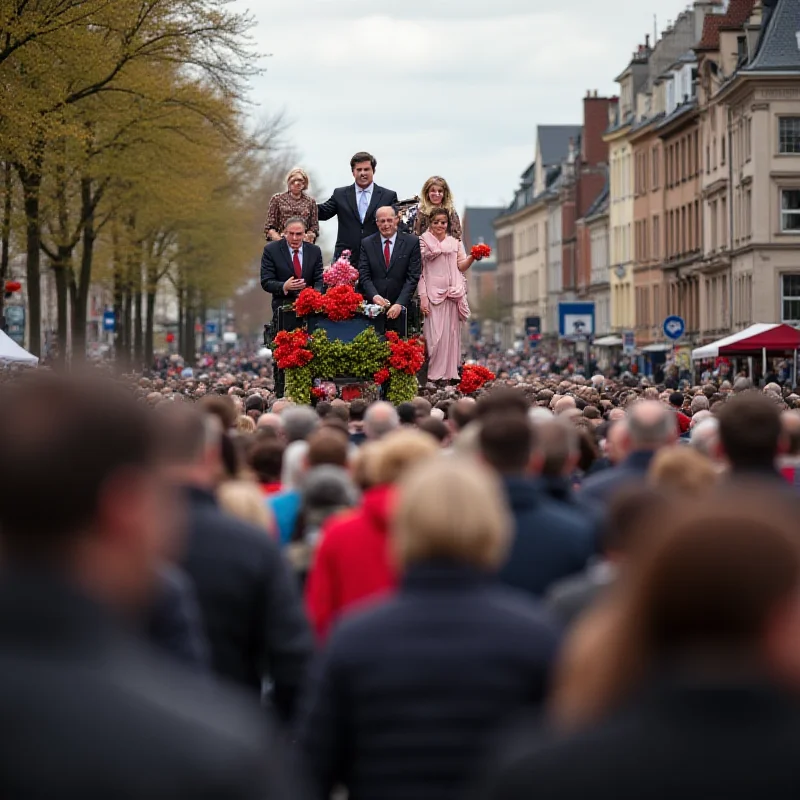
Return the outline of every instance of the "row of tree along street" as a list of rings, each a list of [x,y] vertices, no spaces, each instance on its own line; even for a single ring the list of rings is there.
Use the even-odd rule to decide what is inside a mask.
[[[282,144],[283,123],[274,113],[255,131],[247,127],[244,92],[248,78],[255,74],[257,57],[249,35],[253,22],[249,16],[230,12],[224,0],[5,0],[0,6],[0,83],[3,87],[3,109],[0,119],[1,244],[0,285],[7,278],[14,255],[24,253],[30,351],[41,354],[41,280],[43,268],[52,268],[56,287],[59,349],[63,357],[69,338],[74,359],[84,353],[89,288],[97,280],[113,287],[118,359],[140,365],[152,359],[156,293],[167,283],[178,296],[181,349],[187,357],[193,356],[195,323],[205,310],[240,284],[251,264],[252,244],[262,225],[263,197],[278,188],[291,151]]]

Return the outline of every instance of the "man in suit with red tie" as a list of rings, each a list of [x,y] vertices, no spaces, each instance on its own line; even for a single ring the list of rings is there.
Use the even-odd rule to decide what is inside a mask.
[[[313,287],[319,291],[323,290],[323,266],[322,251],[317,245],[304,241],[306,230],[305,220],[299,216],[287,219],[282,239],[268,243],[264,248],[261,261],[261,284],[263,289],[272,294],[273,319],[277,320],[280,307],[293,302],[304,288]],[[276,393],[282,397],[284,382],[283,370],[277,370],[275,383]],[[293,314],[286,314],[281,329],[291,329],[296,327],[296,319]]]
[[[326,221],[336,216],[338,220],[338,229],[334,255],[335,259],[345,250],[351,250],[350,262],[355,268],[358,264],[360,247],[363,239],[377,232],[376,219],[376,211],[381,207],[396,204],[398,200],[396,192],[374,184],[374,174],[377,163],[375,157],[366,152],[358,152],[351,158],[350,165],[355,181],[353,185],[335,189],[330,199],[318,206],[319,221]]]
[[[402,335],[406,333],[404,315],[409,307],[421,275],[421,259],[419,238],[413,235],[397,232],[399,218],[394,208],[387,206],[378,209],[376,215],[378,232],[363,240],[358,267],[361,290],[367,302],[382,306],[386,309],[387,322],[386,329],[396,331]]]

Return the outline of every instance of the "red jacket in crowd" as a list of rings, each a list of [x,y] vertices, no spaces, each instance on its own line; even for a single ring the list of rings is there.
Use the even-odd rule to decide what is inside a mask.
[[[325,640],[333,623],[347,609],[365,600],[378,597],[392,591],[397,586],[397,575],[389,554],[389,514],[395,488],[391,486],[380,486],[367,490],[364,494],[361,506],[353,512],[333,519],[323,527],[321,539],[306,585],[306,603],[309,616],[319,639]]]

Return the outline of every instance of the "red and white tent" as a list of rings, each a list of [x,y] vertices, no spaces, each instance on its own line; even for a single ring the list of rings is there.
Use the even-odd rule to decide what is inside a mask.
[[[692,350],[692,360],[700,360],[724,356],[752,356],[756,354],[771,355],[785,354],[800,349],[800,330],[786,324],[757,323],[739,332]]]

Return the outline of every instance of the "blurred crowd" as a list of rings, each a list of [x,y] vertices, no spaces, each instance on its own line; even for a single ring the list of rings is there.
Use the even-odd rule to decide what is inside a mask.
[[[493,363],[498,379],[471,398],[447,386],[398,406],[364,397],[298,406],[273,394],[269,363],[247,357],[210,361],[191,369],[170,359],[146,376],[114,381],[94,375],[24,374],[0,386],[0,703],[9,736],[1,758],[5,796],[12,797],[454,799],[581,798],[591,793],[622,798],[790,797],[797,791],[800,673],[799,396],[776,382],[757,390],[742,376],[677,387],[599,375],[587,378],[542,361]]]

